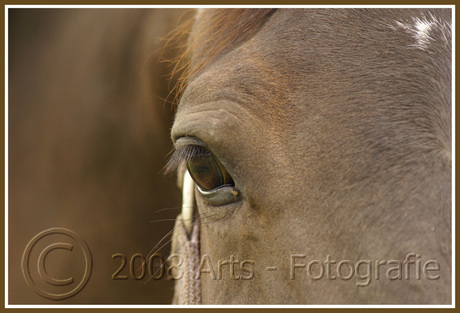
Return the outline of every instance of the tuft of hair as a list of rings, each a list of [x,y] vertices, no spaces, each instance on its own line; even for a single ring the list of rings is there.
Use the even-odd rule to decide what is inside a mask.
[[[194,16],[189,18],[173,32],[168,40],[168,44],[174,44],[178,52],[175,58],[168,61],[174,65],[171,73],[171,77],[178,75],[179,77],[177,83],[172,90],[176,95],[174,99],[176,103],[188,83],[199,74],[204,67],[208,65],[224,52],[229,49],[232,49],[252,37],[262,26],[265,22],[277,9],[201,9],[196,11]]]

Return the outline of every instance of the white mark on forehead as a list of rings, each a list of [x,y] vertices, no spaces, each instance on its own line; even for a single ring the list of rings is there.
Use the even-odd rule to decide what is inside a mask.
[[[438,37],[446,43],[449,43],[448,39],[451,35],[451,26],[448,22],[440,20],[434,16],[430,13],[428,17],[424,16],[420,17],[413,17],[412,22],[408,22],[404,23],[396,20],[396,25],[412,35],[415,40],[414,46],[420,49],[425,50],[428,48],[429,44],[439,39],[435,37]],[[398,28],[391,25],[390,26],[393,30]],[[436,32],[437,35],[433,34]]]
[[[428,44],[431,39],[430,35],[430,31],[432,27],[434,27],[435,23],[430,21],[418,19],[416,19],[415,22],[415,36],[419,46],[423,46]]]

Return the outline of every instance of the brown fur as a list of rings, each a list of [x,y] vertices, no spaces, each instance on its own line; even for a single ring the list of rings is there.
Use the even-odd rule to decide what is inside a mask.
[[[233,255],[239,260],[255,260],[255,278],[247,281],[230,279],[217,280],[207,275],[202,276],[203,303],[451,303],[451,65],[450,10],[388,9],[335,9],[278,10],[266,18],[257,30],[235,44],[218,50],[209,63],[203,60],[217,30],[206,31],[213,16],[224,16],[222,11],[209,9],[202,13],[193,26],[190,43],[206,43],[202,49],[193,49],[192,64],[207,63],[191,78],[181,100],[172,131],[172,138],[195,137],[203,141],[229,172],[241,194],[241,200],[225,205],[216,205],[196,192],[199,215],[206,221],[201,228],[201,253],[214,259],[214,266]],[[308,260],[325,258],[327,254],[336,259],[401,260],[410,252],[420,253],[426,259],[435,259],[442,264],[442,276],[438,281],[397,280],[379,280],[366,287],[357,287],[352,281],[334,280],[289,280],[289,254],[305,253]],[[400,25],[415,24],[415,18],[441,21],[429,31],[433,39],[423,49],[418,46],[414,31]],[[264,266],[279,266],[280,271],[272,273],[264,271]],[[226,36],[217,35],[216,46]]]
[[[171,62],[176,65],[171,73],[182,72],[175,88],[178,95],[182,94],[187,82],[191,80],[198,75],[201,70],[226,50],[235,48],[238,44],[243,42],[249,38],[260,29],[266,19],[274,13],[277,9],[223,9],[214,11],[206,15],[206,21],[200,21],[200,30],[192,30],[194,20],[194,16],[191,17],[173,32],[170,37],[170,43],[173,41],[180,51]],[[195,36],[189,37],[191,31],[195,32]]]

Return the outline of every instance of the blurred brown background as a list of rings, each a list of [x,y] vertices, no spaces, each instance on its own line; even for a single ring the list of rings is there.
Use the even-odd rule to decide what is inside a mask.
[[[180,191],[176,186],[174,177],[163,177],[161,170],[172,147],[169,135],[173,114],[169,103],[165,101],[174,82],[167,79],[170,70],[165,63],[159,63],[165,36],[183,20],[184,11],[172,9],[9,9],[9,97],[8,101],[9,213],[9,304],[148,304],[171,303],[174,282],[166,279],[148,280],[149,274],[140,280],[135,280],[129,272],[130,260],[135,253],[147,254],[172,227],[180,205]],[[73,297],[58,301],[49,300],[34,293],[25,282],[21,269],[21,258],[27,244],[36,234],[52,227],[65,227],[79,234],[87,242],[92,254],[92,274],[85,288]],[[78,282],[82,271],[82,257],[76,248],[72,251],[53,250],[46,260],[46,270],[50,276],[61,279],[71,276]],[[112,276],[121,265],[121,258],[112,259],[112,254],[123,253],[128,261],[118,276],[128,276],[127,280],[112,280]],[[158,251],[166,258],[169,254],[170,244]],[[170,58],[174,49],[165,49],[162,58]],[[133,267],[140,268],[141,262],[137,259]]]

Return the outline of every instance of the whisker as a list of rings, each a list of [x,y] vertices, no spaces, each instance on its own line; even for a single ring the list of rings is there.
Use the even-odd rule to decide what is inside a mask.
[[[152,279],[164,265],[165,263],[166,265],[167,260],[165,260],[160,266],[156,272],[151,275],[151,277],[146,280],[145,283],[146,283]],[[150,258],[154,255],[162,248],[166,245],[170,243],[173,239],[172,238],[167,242],[154,253],[147,258],[146,257],[146,262],[150,260]],[[199,219],[197,219],[191,224],[194,225],[198,222]],[[187,243],[185,242],[179,247],[181,247]],[[176,228],[173,228],[173,232],[175,229]]]
[[[167,244],[172,241],[172,239],[167,242],[157,249],[157,248],[161,243],[164,240],[175,231],[176,227],[175,225],[167,234],[165,234],[160,240],[149,252],[146,259],[147,261],[150,257],[150,255],[155,254],[152,252],[156,249],[157,250],[155,253],[157,252]],[[199,219],[203,225],[205,225],[222,219],[228,216],[229,215],[226,215],[218,219],[209,222],[205,222],[204,219],[208,219],[218,214],[214,213],[207,216],[199,215],[199,217],[194,221],[193,221],[192,225],[194,225],[198,220]],[[174,221],[177,219],[164,219],[162,220],[157,220],[160,221]],[[192,216],[192,218],[190,220],[194,218]],[[154,222],[156,221],[152,221],[150,222]]]
[[[213,220],[206,223],[201,223],[204,225],[205,225],[221,220],[229,216],[231,214],[225,214],[225,215],[219,218]],[[203,217],[205,218],[209,218],[213,216],[217,215],[217,212],[216,214],[212,214],[214,215]]]
[[[171,238],[160,247],[161,248],[155,249],[159,245],[158,244],[152,249],[145,260],[145,262],[147,262],[159,251],[173,240],[173,238]],[[146,283],[152,279],[164,265],[165,263],[166,265],[167,260],[165,260],[160,266],[155,273],[152,274],[150,278],[145,281],[145,283]],[[202,222],[203,217],[200,216],[192,223],[193,227],[198,221]],[[160,242],[167,236],[171,234],[177,228],[175,227],[170,231],[169,231],[167,235],[166,234]],[[204,217],[205,218],[209,218],[216,215],[217,214],[212,214]],[[187,243],[185,242],[179,247],[183,247],[182,246]],[[152,251],[156,249],[156,250],[153,254]]]
[[[154,220],[150,221],[150,223],[161,222],[170,221],[174,221],[177,219],[173,218],[168,218],[170,219],[164,219]]]
[[[176,210],[181,209],[181,206],[177,206],[177,207],[166,208],[160,209],[153,213],[156,214],[163,211],[172,210]]]
[[[169,232],[168,230],[168,233],[163,236],[162,239],[159,240],[155,246],[151,249],[147,255],[146,261],[147,260],[148,260],[150,255],[155,253],[152,252],[155,251],[155,250],[161,243],[166,238],[174,232],[175,228],[174,226]]]
[[[154,252],[156,253],[157,252],[172,240],[172,239],[168,241],[168,242],[163,245],[158,249],[157,248],[165,238],[172,234],[175,231],[176,227],[175,225],[166,235],[163,236],[163,237],[150,251],[148,254],[148,257],[145,259],[148,260],[149,258],[149,257],[156,248],[158,250]],[[192,216],[192,218],[190,220],[194,218]],[[192,223],[192,224],[193,225],[195,222]]]
[[[206,254],[211,254],[212,250],[213,252],[214,250],[219,244],[226,236],[225,234],[224,236],[222,236],[219,240],[213,247],[210,251],[205,253]]]

